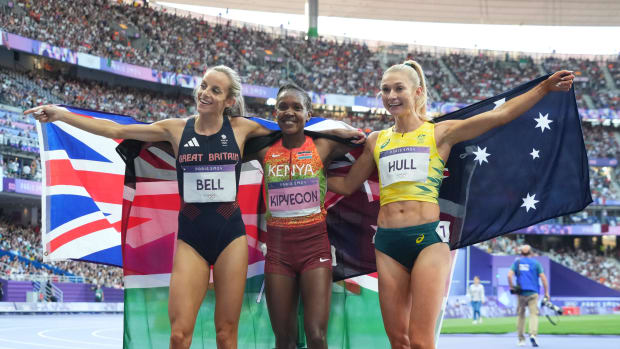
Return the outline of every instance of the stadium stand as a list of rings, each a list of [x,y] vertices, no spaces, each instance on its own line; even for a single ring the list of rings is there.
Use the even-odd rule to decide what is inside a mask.
[[[160,70],[199,76],[207,66],[225,64],[238,71],[246,83],[267,86],[277,86],[285,79],[292,79],[305,89],[327,93],[374,96],[378,91],[377,83],[386,67],[393,63],[381,49],[370,49],[366,44],[345,40],[340,42],[324,39],[307,39],[302,35],[246,25],[240,26],[221,20],[215,23],[206,20],[108,0],[91,1],[81,0],[65,4],[52,1],[36,1],[19,0],[0,7],[0,27],[9,32],[74,50]],[[504,91],[510,87],[561,67],[575,71],[579,104],[589,108],[609,108],[618,105],[619,95],[613,84],[619,79],[618,61],[601,63],[583,59],[546,58],[536,62],[530,57],[520,56],[453,53],[430,53],[414,52],[405,54],[421,62],[434,95],[445,101],[472,103]]]
[[[74,261],[68,262],[42,262],[43,251],[39,227],[28,227],[12,223],[10,219],[3,217],[0,221],[0,278],[20,281],[38,279],[69,280],[73,282],[82,282],[109,287],[123,288],[122,269],[117,267],[96,265],[90,263]]]

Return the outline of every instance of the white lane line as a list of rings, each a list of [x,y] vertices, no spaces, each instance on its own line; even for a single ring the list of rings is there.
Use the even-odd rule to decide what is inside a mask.
[[[113,347],[117,348],[119,345],[91,342],[83,341],[66,339],[47,335],[46,333],[54,331],[65,330],[79,330],[90,329],[93,327],[83,327],[81,328],[69,327],[67,328],[57,328],[44,330],[37,333],[38,336],[44,338],[64,342],[78,344],[92,345],[108,347]]]
[[[25,348],[24,345],[29,345],[28,349],[44,348],[42,347],[49,348],[54,348],[69,349],[65,346],[61,346],[31,342],[21,341],[17,340],[13,340],[0,337],[0,342],[3,342],[15,344],[19,344],[19,348]],[[33,328],[25,326],[21,326],[19,327],[13,327],[1,328],[0,331],[28,331],[29,334],[32,329]],[[76,348],[72,348],[73,349],[90,349],[88,348]],[[12,348],[6,347],[6,349],[14,349]]]
[[[89,349],[91,348],[77,347],[71,347],[55,345],[38,343],[13,340],[5,339],[0,337],[0,341],[5,342],[17,344],[21,344],[19,348],[27,348],[22,345],[28,345],[27,349],[28,348],[30,349],[43,348],[50,348],[71,349]]]
[[[92,332],[91,335],[98,338],[107,339],[117,341],[122,341],[122,338],[115,337],[111,337],[105,336],[99,334],[100,332],[109,331],[117,331],[120,329],[116,328],[109,328],[107,329],[103,329],[97,330]]]

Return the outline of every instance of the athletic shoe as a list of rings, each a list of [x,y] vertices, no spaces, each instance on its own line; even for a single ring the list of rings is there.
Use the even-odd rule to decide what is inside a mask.
[[[474,320],[473,319],[472,324],[476,325],[474,324],[477,324],[477,320]]]
[[[522,347],[526,345],[525,339],[519,339],[517,345]]]
[[[482,318],[479,318],[478,321],[479,324],[483,323],[482,322]]]
[[[533,347],[537,347],[539,346],[537,342],[536,337],[532,336],[530,337],[530,341]]]

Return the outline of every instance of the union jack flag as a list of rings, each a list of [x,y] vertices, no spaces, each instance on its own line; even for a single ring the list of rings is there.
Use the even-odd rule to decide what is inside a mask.
[[[91,134],[64,123],[36,123],[40,141],[40,152],[43,172],[42,195],[42,239],[45,253],[44,258],[48,261],[75,259],[118,266],[122,266],[121,243],[122,198],[125,164],[115,149],[121,140],[113,140]],[[82,117],[107,119],[122,124],[140,123],[134,119],[129,117],[66,107],[71,112]]]

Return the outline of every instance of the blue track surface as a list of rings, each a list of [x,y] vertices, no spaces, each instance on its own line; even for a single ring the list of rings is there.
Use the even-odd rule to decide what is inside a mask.
[[[463,349],[467,348],[478,349],[520,348],[517,344],[517,336],[515,332],[510,334],[495,335],[489,334],[455,335],[442,335],[439,340],[438,349]],[[620,349],[620,336],[598,336],[576,335],[538,335],[538,343],[541,349]],[[525,347],[532,348],[528,338]]]
[[[85,314],[83,315],[0,315],[0,349],[93,349],[122,348],[123,314],[107,315]],[[485,334],[469,335],[444,335],[440,337],[438,349],[479,349],[518,348],[516,334],[490,335]],[[540,349],[620,349],[620,336],[562,336],[540,335],[539,339]],[[528,342],[526,347],[531,347]]]

